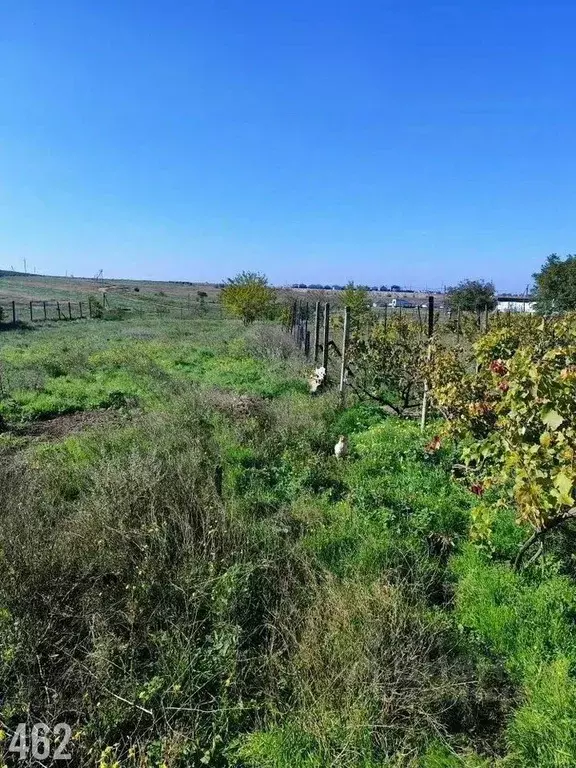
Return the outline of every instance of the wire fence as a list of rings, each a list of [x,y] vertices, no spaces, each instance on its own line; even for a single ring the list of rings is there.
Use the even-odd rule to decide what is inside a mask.
[[[287,306],[283,317],[285,329],[292,337],[307,359],[313,362],[316,367],[311,383],[313,391],[333,374],[337,368],[340,394],[344,398],[346,387],[350,385],[349,376],[355,376],[348,363],[350,332],[355,322],[354,310],[347,306],[332,308],[329,302],[309,302],[294,300]],[[502,315],[508,323],[513,313],[509,310],[502,313],[498,309],[490,311],[488,307],[480,311],[468,312],[437,306],[434,296],[429,295],[425,304],[414,307],[390,306],[369,309],[378,313],[378,325],[393,324],[396,318],[404,316],[416,331],[417,335],[426,346],[428,362],[431,358],[433,339],[437,337],[458,343],[478,337],[488,332],[495,317]],[[424,379],[421,406],[421,425],[423,430],[426,423],[429,404],[428,382]]]
[[[88,320],[93,319],[120,319],[127,317],[163,316],[183,319],[208,314],[212,315],[220,314],[220,305],[213,302],[201,300],[189,301],[161,301],[155,300],[123,301],[121,297],[107,298],[87,296],[84,300],[32,300],[28,301],[16,300],[0,303],[0,326],[22,326],[44,322]]]

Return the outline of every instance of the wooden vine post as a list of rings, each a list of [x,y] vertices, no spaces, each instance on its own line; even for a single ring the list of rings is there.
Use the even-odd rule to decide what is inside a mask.
[[[15,301],[12,301],[12,322],[15,326],[16,322],[16,310]]]
[[[32,323],[33,319],[33,303],[31,300],[29,303],[30,320]]]
[[[328,370],[329,335],[330,323],[330,304],[326,301],[324,309],[324,331],[323,336],[322,359],[322,366],[324,367],[326,375]]]
[[[430,362],[432,353],[432,339],[434,331],[434,296],[428,296],[428,337],[427,360],[428,364]],[[429,388],[427,378],[424,379],[424,388],[422,404],[421,421],[421,431],[424,431],[426,423],[428,406],[428,394]]]
[[[420,304],[418,304],[417,308],[418,319],[420,332],[422,335],[423,331],[423,326],[421,310]]]
[[[320,302],[317,300],[315,308],[315,316],[314,339],[314,362],[317,363],[318,361],[319,348],[320,328]]]
[[[347,360],[348,344],[350,320],[350,307],[346,306],[344,310],[344,320],[341,355],[341,365],[339,389],[342,400],[344,401],[346,376]]]

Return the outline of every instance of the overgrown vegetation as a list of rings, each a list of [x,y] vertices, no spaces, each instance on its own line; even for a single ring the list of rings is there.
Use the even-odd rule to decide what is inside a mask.
[[[104,768],[175,768],[206,765],[245,768],[348,768],[486,766],[570,766],[576,764],[576,655],[573,533],[569,525],[554,528],[539,561],[513,567],[520,545],[530,531],[514,522],[518,501],[505,483],[487,482],[492,455],[468,463],[475,477],[462,468],[462,443],[496,446],[495,431],[507,437],[522,402],[530,411],[517,418],[557,437],[569,424],[568,385],[572,362],[550,351],[572,339],[568,328],[534,351],[540,329],[526,319],[495,330],[478,343],[479,370],[450,368],[464,402],[480,393],[495,415],[452,406],[453,435],[439,438],[441,423],[432,423],[424,436],[413,421],[385,415],[381,401],[419,397],[426,368],[424,339],[415,321],[400,317],[366,325],[353,342],[358,382],[371,396],[363,401],[350,397],[346,409],[330,390],[311,398],[306,390],[306,366],[294,344],[274,323],[238,323],[199,315],[192,320],[127,319],[4,333],[0,350],[2,434],[0,588],[0,743],[6,751],[18,722],[69,722],[74,764]],[[50,440],[34,429],[66,413],[99,410],[121,415],[117,420]],[[521,396],[535,385],[528,370],[551,358],[537,379],[551,389],[546,404]],[[332,450],[339,434],[348,436],[349,456],[337,460]],[[552,407],[564,419],[555,427],[539,423]],[[528,346],[533,352],[527,370],[515,362]],[[552,448],[554,467],[566,457]]]
[[[229,278],[221,293],[221,301],[225,309],[233,316],[241,318],[245,324],[249,324],[258,319],[271,318],[274,312],[276,303],[276,292],[268,283],[267,279],[263,274],[243,271],[233,278]]]
[[[464,356],[454,351],[438,351],[434,358],[433,375],[433,391],[436,402],[443,412],[452,433],[467,441],[464,458],[480,492],[495,486],[503,498],[509,495],[515,506],[520,521],[535,531],[519,554],[519,558],[548,531],[576,516],[574,492],[576,477],[574,454],[576,419],[573,394],[576,377],[576,336],[573,316],[555,318],[519,317],[512,323],[506,320],[477,342],[474,349],[475,367],[471,368]],[[486,524],[485,536],[489,535],[490,521],[498,512],[493,505],[481,511]]]

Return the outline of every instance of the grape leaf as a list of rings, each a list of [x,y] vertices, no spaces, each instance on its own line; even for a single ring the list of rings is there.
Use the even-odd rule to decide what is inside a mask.
[[[543,423],[553,431],[557,430],[564,420],[564,419],[558,412],[553,409],[548,409],[543,413],[542,418]]]
[[[573,482],[571,478],[563,472],[559,472],[554,479],[554,484],[560,493],[564,497],[569,497],[572,488]]]

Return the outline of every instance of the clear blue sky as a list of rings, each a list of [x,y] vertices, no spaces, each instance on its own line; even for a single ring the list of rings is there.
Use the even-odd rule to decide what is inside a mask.
[[[264,271],[275,283],[360,281],[434,287],[466,277],[492,278],[501,290],[522,289],[548,253],[576,251],[576,44],[576,4],[569,2],[435,0],[331,0],[2,0],[0,12],[0,266],[31,269],[54,274],[92,275],[101,268],[107,276],[218,281],[244,268]]]

